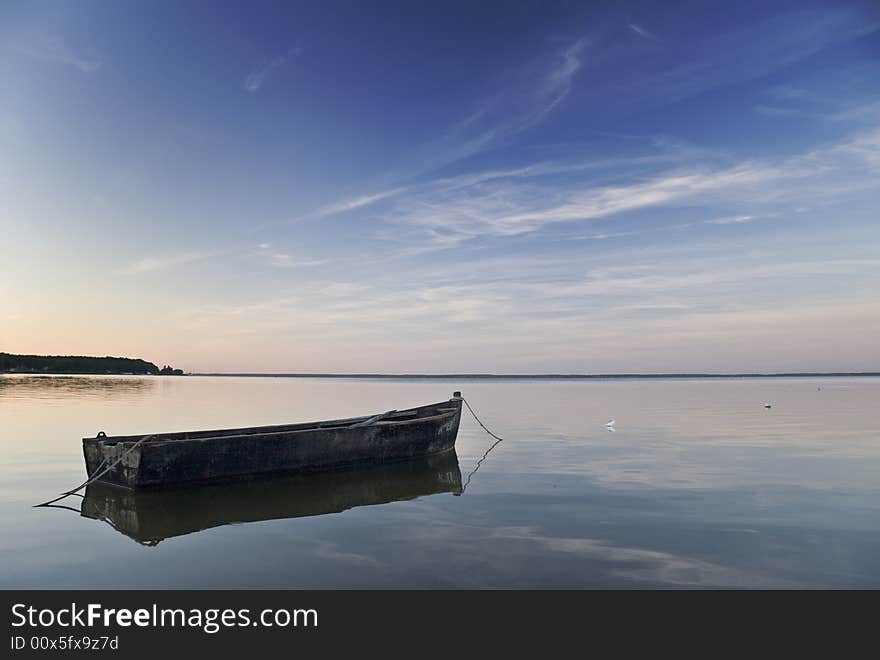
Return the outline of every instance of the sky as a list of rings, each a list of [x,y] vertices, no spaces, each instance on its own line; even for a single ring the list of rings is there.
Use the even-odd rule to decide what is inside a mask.
[[[135,356],[197,372],[422,373],[588,373],[880,371],[880,5],[876,2],[622,2],[384,3],[18,2],[0,2],[0,352]]]

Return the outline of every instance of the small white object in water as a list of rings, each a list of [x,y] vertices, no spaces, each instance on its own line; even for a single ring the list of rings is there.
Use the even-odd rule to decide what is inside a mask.
[[[770,403],[765,403],[764,406],[766,409],[770,409],[772,407]]]
[[[607,427],[611,427],[615,425],[616,421],[615,419],[611,419],[604,425]]]

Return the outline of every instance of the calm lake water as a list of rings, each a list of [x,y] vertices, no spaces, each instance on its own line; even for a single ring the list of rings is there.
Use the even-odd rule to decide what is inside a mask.
[[[574,381],[570,380],[421,380],[201,377],[52,377],[0,376],[0,588],[372,587],[880,587],[880,378]],[[441,400],[460,389],[486,424],[505,439],[484,460],[463,495],[453,495],[494,441],[464,411],[455,458],[310,477],[291,477],[140,496],[106,487],[59,502],[72,509],[31,507],[85,480],[80,438],[102,430],[114,434],[246,426],[354,416]],[[604,427],[609,417],[617,419],[614,433]]]

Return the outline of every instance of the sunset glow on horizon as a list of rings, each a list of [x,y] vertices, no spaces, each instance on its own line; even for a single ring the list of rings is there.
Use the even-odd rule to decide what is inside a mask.
[[[336,9],[263,4],[10,2],[0,7],[0,304],[0,352],[137,357],[194,372],[335,373],[588,373],[880,371],[880,9],[874,1],[750,4],[734,14],[726,4],[671,7],[643,1],[603,5],[556,2],[473,6],[353,4]]]

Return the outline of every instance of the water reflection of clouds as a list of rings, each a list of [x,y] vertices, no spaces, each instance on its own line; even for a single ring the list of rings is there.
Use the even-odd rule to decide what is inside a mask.
[[[774,575],[772,570],[754,570],[671,552],[624,544],[602,537],[554,536],[535,526],[490,527],[445,525],[435,525],[428,529],[422,528],[398,541],[419,548],[407,560],[406,571],[418,574],[437,562],[443,562],[445,578],[451,583],[462,586],[573,587],[593,586],[604,587],[644,587],[649,586],[673,588],[716,587],[782,588],[799,586],[799,581]]]
[[[709,437],[704,437],[704,442],[686,442],[670,433],[666,441],[658,437],[647,443],[640,438],[627,438],[618,432],[614,437],[616,444],[535,441],[505,455],[492,456],[496,462],[487,464],[483,472],[517,474],[508,481],[521,484],[522,465],[529,465],[529,475],[580,475],[595,479],[612,488],[679,488],[708,489],[775,483],[831,488],[835,487],[876,489],[879,459],[876,446],[867,451],[861,449],[864,437],[848,445],[843,437],[840,443],[823,443],[810,446],[779,444],[756,446],[747,441],[740,444],[724,441],[716,443]]]
[[[314,554],[323,561],[332,562],[338,562],[376,569],[387,566],[376,557],[366,554],[347,551],[339,544],[325,540],[319,540],[314,543]]]
[[[605,539],[579,538],[544,536],[534,528],[515,528],[511,530],[494,530],[493,537],[505,542],[517,540],[541,546],[539,552],[548,552],[560,555],[574,555],[587,562],[599,564],[604,575],[624,583],[636,583],[683,587],[740,587],[744,586],[773,588],[797,586],[792,583],[770,576],[765,576],[723,565],[649,549],[619,546]],[[526,548],[529,553],[536,551]]]

